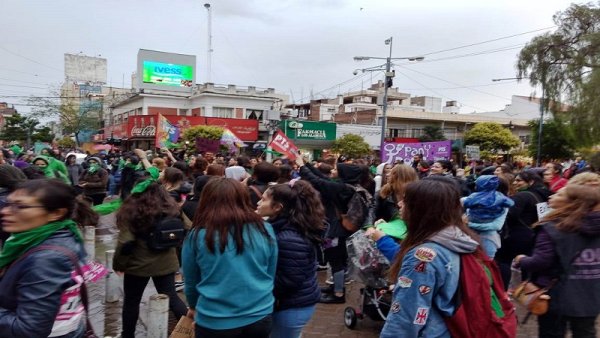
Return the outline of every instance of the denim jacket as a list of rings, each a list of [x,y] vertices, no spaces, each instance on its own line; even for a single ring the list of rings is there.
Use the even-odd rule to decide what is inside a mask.
[[[391,308],[380,338],[413,337],[451,337],[443,318],[451,316],[455,313],[455,305],[453,299],[458,286],[460,269],[460,253],[473,252],[479,244],[455,227],[449,227],[434,235],[430,240],[415,247],[408,251],[402,260],[402,266],[396,281]]]

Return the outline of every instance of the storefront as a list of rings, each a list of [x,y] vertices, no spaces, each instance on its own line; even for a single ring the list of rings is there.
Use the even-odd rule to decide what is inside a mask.
[[[336,124],[328,122],[305,121],[287,120],[280,121],[280,128],[285,134],[299,149],[304,154],[309,154],[312,160],[321,157],[324,151],[331,147],[336,138]]]
[[[105,141],[109,139],[119,139],[124,143],[126,149],[132,149],[136,148],[147,149],[151,149],[154,145],[157,128],[158,116],[154,115],[130,116],[126,123],[105,127],[103,135]],[[243,141],[251,143],[257,141],[258,137],[258,120],[237,119],[202,117],[178,116],[165,116],[170,123],[179,128],[182,134],[188,128],[199,125],[206,125],[219,126],[230,129],[233,133]]]

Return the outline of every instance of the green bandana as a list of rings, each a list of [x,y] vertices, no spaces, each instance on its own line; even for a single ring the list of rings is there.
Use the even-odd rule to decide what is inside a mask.
[[[13,262],[30,249],[38,245],[44,241],[57,231],[66,228],[75,234],[77,240],[82,242],[82,237],[76,223],[72,220],[64,220],[50,223],[24,232],[12,234],[6,241],[0,255],[0,268],[6,267]]]
[[[98,172],[101,167],[99,164],[95,163],[94,164],[90,164],[89,169],[88,167],[88,172],[91,174]]]
[[[107,215],[114,212],[118,210],[123,203],[123,201],[120,197],[109,202],[106,202],[102,204],[98,205],[92,207],[93,210],[100,215]]]
[[[139,163],[136,165],[135,165],[130,162],[126,162],[124,165],[124,167],[136,170],[138,170],[142,169],[142,165],[143,164]]]
[[[145,191],[148,187],[151,184],[157,181],[160,173],[157,167],[151,167],[146,169],[146,170],[150,175],[150,177],[149,177],[143,181],[135,185],[133,189],[131,191],[132,194],[137,193],[141,193]]]

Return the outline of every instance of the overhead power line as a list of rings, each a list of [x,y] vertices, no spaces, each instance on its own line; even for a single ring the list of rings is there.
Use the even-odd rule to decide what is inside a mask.
[[[8,53],[24,59],[36,64],[52,69],[61,73],[64,71],[54,67],[40,62],[25,56],[9,50],[4,47],[0,46],[0,50],[1,49]]]
[[[418,55],[425,56],[456,50],[470,47],[479,45],[493,42],[511,38],[524,35],[530,34],[555,28],[557,26],[553,26],[547,27],[515,34],[501,37],[483,41],[469,44],[456,47],[447,49],[440,50],[422,54]]]
[[[398,66],[401,68],[432,78],[457,86],[461,86],[464,87],[469,90],[477,92],[483,94],[503,99],[504,100],[511,101],[511,99],[494,94],[490,93],[477,89],[473,88],[469,88],[469,87],[455,82],[449,81],[439,77],[409,68],[408,67]]]

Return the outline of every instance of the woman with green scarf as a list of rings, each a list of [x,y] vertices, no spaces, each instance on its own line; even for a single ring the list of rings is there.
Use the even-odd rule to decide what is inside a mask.
[[[33,159],[32,163],[42,171],[47,178],[58,179],[70,185],[70,180],[66,174],[67,170],[64,163],[51,157],[40,155]]]
[[[102,161],[97,157],[91,157],[86,160],[88,167],[81,175],[79,179],[79,186],[82,187],[84,195],[92,200],[94,205],[102,204],[107,192],[107,188],[109,176],[107,171],[101,167]]]
[[[68,338],[82,337],[86,328],[84,311],[80,297],[80,287],[82,279],[68,254],[51,247],[59,247],[71,251],[83,266],[85,255],[82,238],[78,225],[94,225],[99,218],[88,206],[76,199],[76,193],[72,187],[57,180],[40,179],[27,181],[19,185],[8,197],[6,206],[1,210],[4,230],[11,234],[0,253],[0,337],[26,338],[43,337],[53,337]]]

